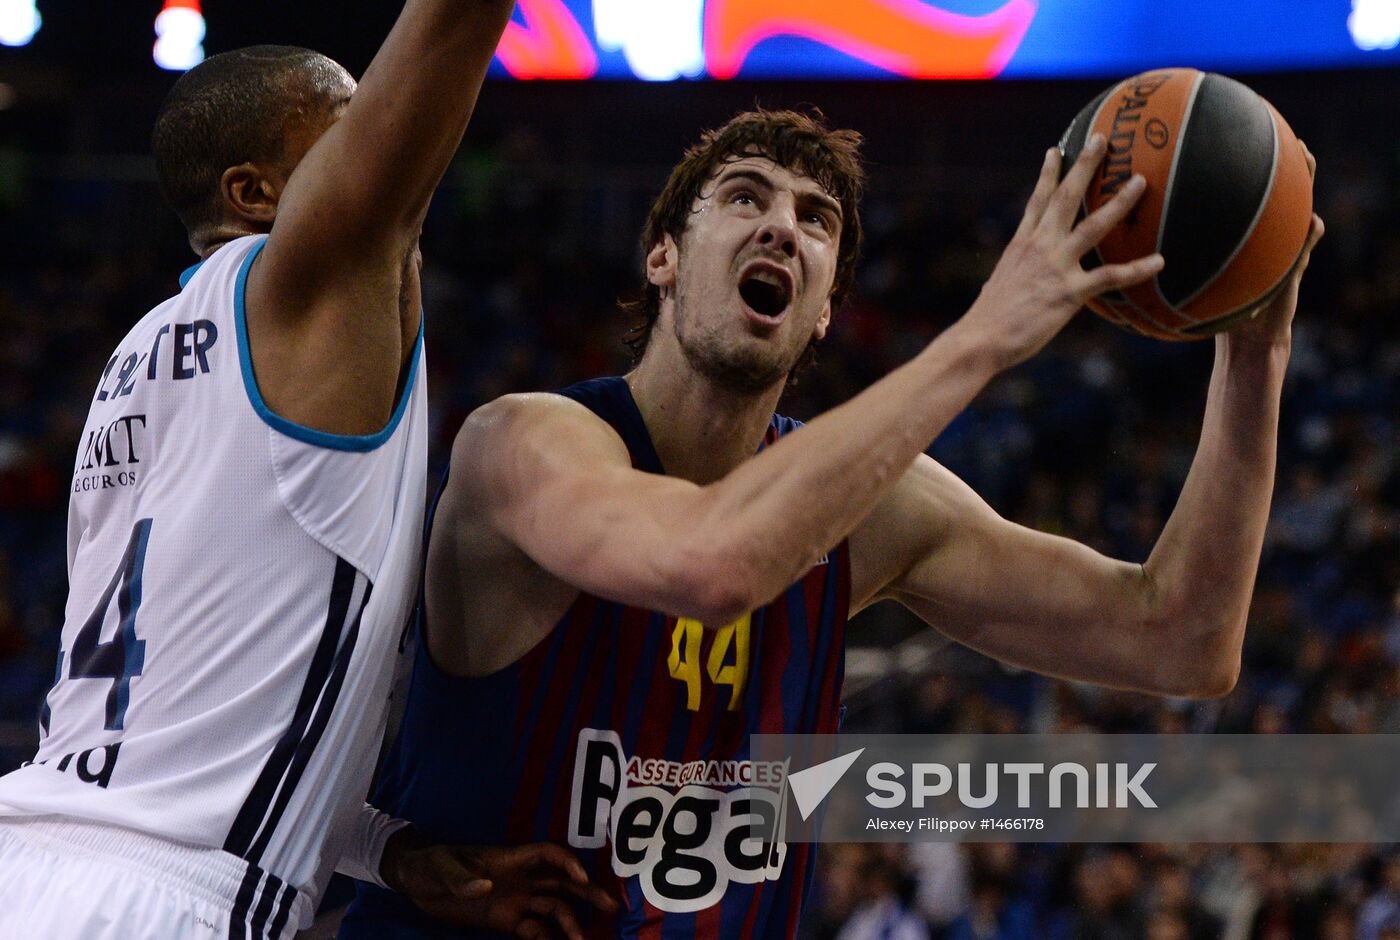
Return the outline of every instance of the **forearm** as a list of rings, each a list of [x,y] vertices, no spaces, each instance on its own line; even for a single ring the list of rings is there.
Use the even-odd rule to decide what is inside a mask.
[[[397,198],[411,205],[425,205],[458,147],[492,57],[513,8],[515,0],[410,0],[383,46],[365,74],[356,96],[365,96],[365,112],[374,125],[376,164],[374,168],[401,193]],[[375,188],[376,199],[389,195]]]
[[[845,404],[821,416],[712,485],[703,492],[703,530],[715,533],[715,557],[728,560],[733,577],[745,583],[750,605],[763,603],[777,595],[861,523],[941,431],[967,406],[999,369],[1000,361],[974,331],[953,326],[914,359]]]
[[[360,82],[345,113],[304,160],[304,165],[314,171],[299,171],[283,200],[295,209],[305,202],[307,211],[321,219],[322,237],[336,235],[353,249],[361,244],[377,245],[387,239],[408,244],[414,239],[429,201],[460,144],[492,56],[514,6],[510,0],[409,0]]]
[[[1275,474],[1280,395],[1289,353],[1286,336],[1273,343],[1227,335],[1219,338],[1200,444],[1178,503],[1145,566],[1157,621],[1165,632],[1163,649],[1170,651],[1171,664],[1202,671],[1197,677],[1210,689],[1229,688],[1235,676],[1268,516]]]
[[[997,372],[1033,355],[1061,329],[1087,297],[1141,283],[1162,267],[1159,255],[1084,272],[1078,260],[1125,216],[1144,189],[1141,177],[1128,182],[1112,200],[1076,226],[1075,217],[1105,147],[1102,137],[1092,140],[1060,184],[1058,150],[1048,150],[1039,182],[1016,233],[970,311],[917,357],[853,399],[704,487],[674,479],[664,483],[639,480],[620,442],[591,442],[576,428],[575,452],[560,453],[559,441],[538,429],[490,431],[495,417],[507,418],[513,408],[495,409],[461,437],[466,484],[498,533],[563,582],[611,599],[719,624],[770,601],[855,530],[908,472],[916,458]],[[675,275],[674,264],[657,255],[648,275],[664,280]],[[574,517],[568,538],[559,536],[559,519]],[[913,562],[912,557],[886,573],[892,578]],[[912,550],[931,540],[915,537]]]
[[[1112,200],[1081,223],[1074,223],[1086,188],[1105,150],[1105,140],[1095,136],[1059,185],[1059,151],[1048,150],[1039,181],[1017,231],[970,311],[911,362],[841,408],[834,410],[726,478],[714,504],[720,516],[740,520],[735,559],[760,583],[759,601],[768,600],[864,519],[930,443],[997,372],[1033,355],[1062,328],[1088,297],[1144,281],[1162,267],[1159,255],[1084,272],[1078,260],[1130,211],[1146,184],[1135,176]]]

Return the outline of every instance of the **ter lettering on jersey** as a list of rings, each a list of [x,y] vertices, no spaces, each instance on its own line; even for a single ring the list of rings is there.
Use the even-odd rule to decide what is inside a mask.
[[[705,760],[682,762],[626,756],[616,731],[585,728],[579,734],[575,757],[568,839],[574,849],[599,849],[611,842],[613,871],[621,878],[638,877],[645,899],[659,910],[677,914],[698,911],[720,902],[730,882],[749,884],[780,878],[788,846],[778,839],[787,770],[782,763]]]
[[[148,351],[125,355],[119,349],[107,363],[95,398],[100,402],[129,396],[134,390],[139,379],[141,366],[145,364],[144,377],[146,381],[155,381],[161,374],[162,349],[168,350],[165,354],[169,362],[169,377],[175,381],[187,380],[210,372],[208,354],[218,340],[218,329],[211,320],[202,319],[189,323],[167,324],[161,327]],[[120,360],[121,366],[114,370]]]

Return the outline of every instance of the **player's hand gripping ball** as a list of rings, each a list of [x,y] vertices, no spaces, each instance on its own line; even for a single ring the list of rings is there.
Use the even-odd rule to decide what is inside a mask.
[[[1109,321],[1149,336],[1171,340],[1199,339],[1224,330],[1255,312],[1283,288],[1305,245],[1312,219],[1312,183],[1303,148],[1282,116],[1264,99],[1244,85],[1221,75],[1184,68],[1150,71],[1119,82],[1090,102],[1076,117],[1060,141],[1064,167],[1070,167],[1090,134],[1097,132],[1107,137],[1107,153],[1085,196],[1084,211],[1090,213],[1109,200],[1135,173],[1144,175],[1148,188],[1132,212],[1084,260],[1085,267],[1128,261],[1157,251],[1166,263],[1159,275],[1138,286],[1093,297],[1086,305]]]

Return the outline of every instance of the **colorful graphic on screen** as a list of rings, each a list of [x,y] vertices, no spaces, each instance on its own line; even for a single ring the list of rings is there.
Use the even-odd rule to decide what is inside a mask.
[[[1150,0],[796,0],[521,0],[499,50],[492,74],[520,78],[692,79],[845,78],[1030,78],[1122,75],[1168,63],[1235,72],[1400,65],[1400,0],[1281,0],[1260,4],[1181,0],[1169,5]]]

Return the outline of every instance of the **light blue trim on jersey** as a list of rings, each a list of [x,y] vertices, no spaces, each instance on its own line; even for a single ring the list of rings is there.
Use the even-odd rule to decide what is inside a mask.
[[[271,428],[293,439],[315,446],[342,451],[365,452],[377,449],[391,437],[402,419],[413,391],[423,352],[423,318],[420,314],[420,326],[408,375],[397,406],[386,427],[376,434],[360,436],[335,434],[304,427],[275,414],[265,403],[255,378],[247,336],[245,296],[248,276],[254,261],[267,243],[265,237],[247,256],[238,274],[235,287],[235,320],[239,355],[245,390],[255,411]]]
[[[185,289],[193,278],[206,262],[202,260],[201,261],[189,267],[180,274],[178,282],[181,290]]]

